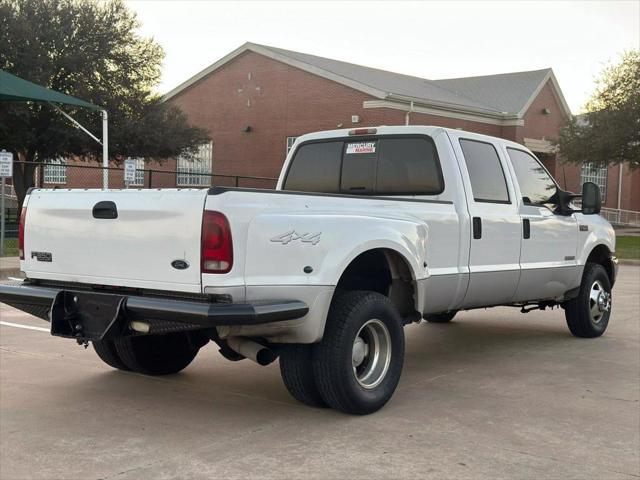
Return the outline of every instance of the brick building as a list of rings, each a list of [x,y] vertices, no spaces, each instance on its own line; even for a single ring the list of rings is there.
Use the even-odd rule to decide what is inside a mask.
[[[261,45],[246,43],[165,95],[164,100],[179,105],[193,124],[209,130],[213,144],[203,146],[197,160],[175,159],[155,168],[181,171],[177,174],[154,174],[162,179],[161,184],[154,182],[153,186],[202,186],[211,184],[211,178],[196,174],[277,177],[287,152],[297,136],[312,131],[360,126],[411,124],[436,125],[467,130],[510,139],[524,144],[539,156],[563,188],[579,192],[582,181],[593,180],[602,187],[605,207],[640,211],[640,171],[630,172],[626,166],[597,169],[564,164],[558,160],[549,140],[557,137],[560,126],[571,114],[557,81],[551,69],[454,79],[428,80]],[[229,178],[221,176],[213,179],[215,184],[229,184]],[[248,185],[268,186],[256,181]],[[140,183],[148,181],[141,176]]]

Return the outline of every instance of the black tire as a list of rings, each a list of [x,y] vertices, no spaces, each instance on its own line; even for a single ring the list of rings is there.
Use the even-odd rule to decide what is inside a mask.
[[[147,375],[165,375],[177,373],[189,365],[196,356],[203,343],[195,342],[185,333],[170,333],[159,335],[146,335],[121,338],[115,341],[116,351],[124,363],[130,370]]]
[[[114,342],[110,340],[104,340],[100,341],[93,341],[92,345],[96,353],[101,360],[112,368],[125,371],[129,371],[130,370],[117,353]]]
[[[330,406],[346,413],[363,415],[373,413],[385,405],[394,393],[401,375],[404,358],[404,335],[402,318],[388,298],[378,293],[366,291],[350,291],[337,294],[331,305],[322,341],[313,347],[313,364],[316,383],[324,401]],[[365,388],[356,377],[354,369],[359,368],[353,365],[354,343],[362,328],[373,323],[379,328],[383,325],[388,335],[386,342],[390,347],[388,367],[385,374],[379,376],[379,383],[371,384],[369,388]],[[371,361],[367,354],[363,364]]]
[[[606,271],[602,265],[588,262],[585,266],[578,296],[564,304],[566,321],[570,331],[574,336],[584,338],[592,338],[601,336],[607,328],[611,312],[611,284]],[[604,299],[602,304],[606,304],[607,295],[609,308],[602,311],[598,310],[598,300],[593,300],[592,296]],[[597,310],[601,316],[594,314],[592,310]],[[599,283],[598,289],[594,286]],[[598,291],[604,292],[600,295]]]
[[[453,310],[455,311],[451,311],[443,313],[426,315],[424,318],[427,322],[434,323],[447,323],[451,321],[455,316],[457,314],[457,310]]]
[[[280,370],[283,381],[290,394],[298,401],[307,405],[315,407],[327,407],[316,384],[313,368],[312,359],[312,353],[313,345],[294,344],[281,346],[279,358]]]

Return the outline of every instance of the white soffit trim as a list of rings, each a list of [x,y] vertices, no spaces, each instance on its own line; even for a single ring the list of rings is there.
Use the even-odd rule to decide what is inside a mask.
[[[247,42],[235,50],[200,72],[190,78],[167,93],[162,97],[162,101],[166,101],[193,85],[202,79],[247,51],[251,51],[318,76],[328,79],[362,92],[380,98],[385,98],[387,93],[377,89],[345,77],[330,72],[308,64],[277,53],[257,45]]]
[[[533,139],[524,137],[523,141],[524,145],[532,151],[542,153],[555,153],[556,149],[552,143],[547,140],[543,139]]]
[[[558,82],[552,70],[550,69],[521,110],[518,114],[522,118],[542,89],[546,85],[547,81],[551,81],[552,89],[553,94],[560,104],[565,115],[569,118],[573,115],[563,95]]]
[[[371,100],[363,102],[363,108],[389,108],[404,111],[410,111],[416,113],[420,113],[445,117],[471,121],[488,124],[504,126],[524,126],[524,120],[520,118],[503,119],[465,113],[443,109],[417,105],[416,106],[415,101],[412,109],[410,103],[395,102],[384,100]]]

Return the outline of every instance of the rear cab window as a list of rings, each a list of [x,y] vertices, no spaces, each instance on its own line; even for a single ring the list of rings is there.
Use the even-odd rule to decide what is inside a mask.
[[[295,152],[286,175],[283,190],[362,195],[438,195],[444,191],[444,184],[440,162],[435,145],[431,137],[424,135],[390,135],[370,138],[344,138],[332,140],[313,141],[301,144]]]
[[[320,143],[309,143],[301,145],[296,151],[294,159],[291,163],[286,178],[285,189],[301,191],[335,193],[339,193],[339,185],[343,145],[342,142],[324,142]]]

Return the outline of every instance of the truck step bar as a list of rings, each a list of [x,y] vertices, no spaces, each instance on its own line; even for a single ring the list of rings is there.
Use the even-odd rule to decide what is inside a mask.
[[[297,319],[307,314],[308,306],[301,301],[289,300],[237,304],[127,295],[89,291],[78,291],[21,284],[17,285],[0,285],[0,302],[4,303],[51,322],[52,335],[74,338],[81,341],[111,339],[139,333],[130,328],[130,322],[143,322],[149,325],[149,334],[212,328],[218,326],[253,325]]]

